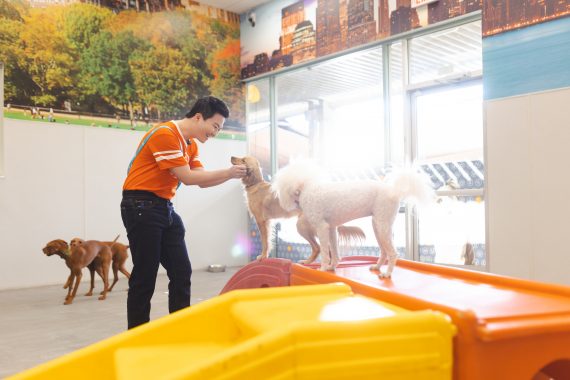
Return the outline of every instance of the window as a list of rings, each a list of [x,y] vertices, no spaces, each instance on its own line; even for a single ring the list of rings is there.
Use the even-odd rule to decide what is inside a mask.
[[[413,128],[417,143],[415,160],[430,177],[434,187],[440,195],[437,206],[420,215],[418,232],[419,260],[441,264],[463,264],[484,266],[486,262],[485,255],[485,220],[484,201],[483,125],[482,114],[483,92],[481,80],[460,85],[449,85],[428,90],[415,91],[412,96],[412,108],[415,113]]]
[[[372,167],[383,164],[384,156],[382,73],[382,47],[359,52],[278,76],[276,80],[277,102],[277,148],[280,167],[288,163],[291,157],[315,157],[325,166],[339,171],[364,166]]]
[[[266,178],[271,174],[271,164],[270,151],[271,147],[270,136],[270,106],[269,83],[269,79],[264,79],[246,84],[246,117],[248,152],[259,160],[263,173]]]
[[[404,39],[378,43],[375,47],[355,51],[319,63],[309,64],[270,76],[268,91],[275,91],[275,167],[280,168],[296,157],[313,157],[326,167],[335,181],[378,178],[391,168],[414,162],[429,176],[440,197],[438,205],[423,215],[403,206],[394,224],[394,242],[399,255],[410,259],[447,264],[471,264],[482,267],[486,264],[485,245],[484,178],[481,74],[482,70],[481,21],[454,21],[451,27],[428,34],[412,35]],[[284,220],[275,228],[273,237],[278,256],[298,260],[308,257],[311,248],[297,233],[294,220]],[[260,130],[249,126],[263,125],[266,129],[273,118],[261,114],[248,103],[248,131],[250,153],[264,159],[270,155],[259,146],[272,146],[265,136],[259,141]],[[378,249],[369,217],[348,223],[362,228],[368,237],[361,246],[341,250],[342,255],[378,255]]]

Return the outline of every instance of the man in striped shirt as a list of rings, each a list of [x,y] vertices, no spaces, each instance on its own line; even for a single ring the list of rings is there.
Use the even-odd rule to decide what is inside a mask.
[[[133,262],[133,268],[129,282],[127,306],[128,329],[133,328],[150,320],[151,299],[154,291],[159,263],[166,269],[169,280],[169,313],[175,312],[190,305],[190,279],[192,271],[184,240],[185,228],[179,215],[174,211],[171,200],[180,184],[208,187],[219,185],[231,179],[243,177],[246,173],[245,165],[234,165],[222,170],[206,171],[198,158],[198,147],[195,140],[205,143],[209,139],[215,137],[222,127],[230,112],[224,102],[219,99],[209,96],[198,100],[184,119],[161,123],[147,132],[141,141],[129,167],[128,174],[123,186],[123,198],[121,204],[122,220],[127,231]]]

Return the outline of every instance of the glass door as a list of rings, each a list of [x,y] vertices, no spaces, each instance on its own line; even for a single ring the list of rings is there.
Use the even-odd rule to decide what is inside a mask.
[[[482,115],[483,93],[481,80],[413,91],[411,95],[412,115],[412,134],[415,138],[412,144],[414,160],[431,179],[438,196],[437,206],[422,211],[417,222],[415,259],[425,262],[456,265],[486,266],[485,234],[483,135],[483,124]]]

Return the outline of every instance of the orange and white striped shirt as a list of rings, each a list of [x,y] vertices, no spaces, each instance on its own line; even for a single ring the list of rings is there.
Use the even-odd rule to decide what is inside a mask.
[[[139,147],[147,140],[145,145],[141,148],[139,153],[133,160],[128,174],[123,186],[123,190],[142,190],[149,191],[164,199],[173,199],[178,184],[178,179],[168,169],[188,165],[191,169],[202,168],[202,164],[198,158],[198,146],[194,140],[190,138],[190,144],[187,144],[178,125],[173,120],[159,124],[147,132],[141,141]]]

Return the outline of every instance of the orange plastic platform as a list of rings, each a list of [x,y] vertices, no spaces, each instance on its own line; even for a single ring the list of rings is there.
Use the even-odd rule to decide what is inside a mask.
[[[319,271],[314,268],[295,264],[290,265],[290,285],[322,284],[341,281],[350,285],[354,292],[411,310],[430,309],[441,311],[449,315],[459,331],[454,341],[454,378],[460,380],[482,380],[501,379],[510,380],[529,379],[541,372],[556,379],[570,379],[570,287],[542,283],[400,259],[390,279],[379,279],[376,272],[369,270],[369,266],[377,261],[375,257],[358,256],[345,258],[337,268],[336,273]],[[248,287],[262,287],[251,280]]]

